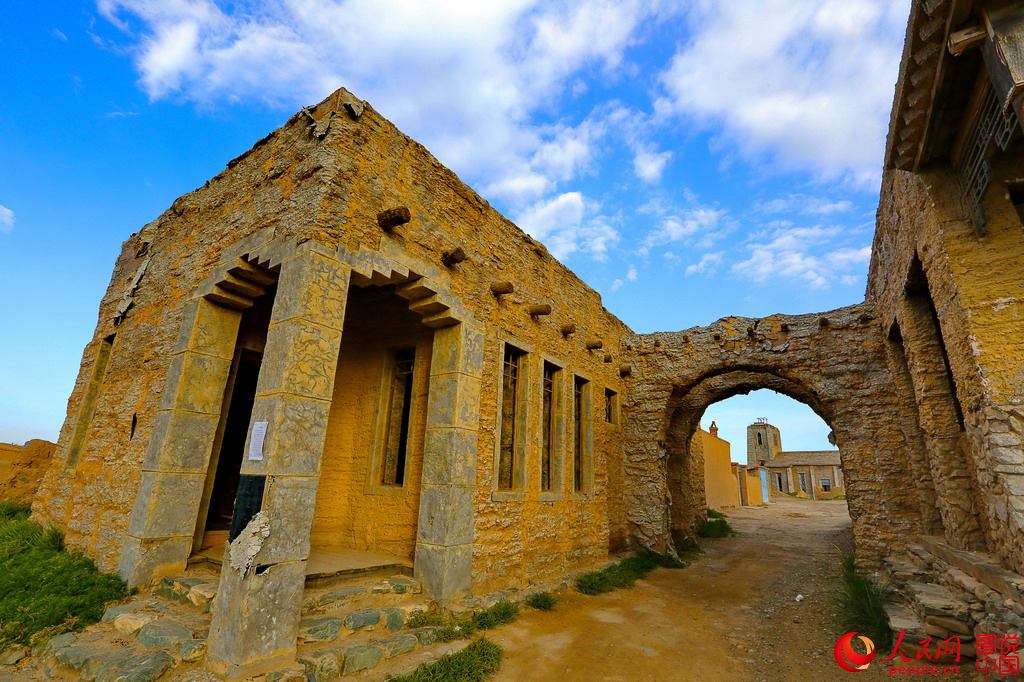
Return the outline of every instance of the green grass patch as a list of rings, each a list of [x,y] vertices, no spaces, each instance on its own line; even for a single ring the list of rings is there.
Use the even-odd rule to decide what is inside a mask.
[[[726,515],[722,512],[718,510],[712,509],[707,509],[707,517],[710,519],[725,519]]]
[[[491,629],[500,625],[512,622],[519,614],[519,605],[503,599],[488,608],[475,611],[470,615],[458,618],[454,618],[442,612],[436,611],[429,611],[416,614],[408,620],[407,627],[414,628],[430,626],[442,626],[436,634],[436,641],[447,642],[472,636],[480,631]]]
[[[657,567],[674,568],[680,568],[685,567],[685,563],[673,557],[652,552],[646,552],[629,557],[597,571],[588,572],[577,577],[576,582],[576,587],[579,592],[589,595],[595,595],[605,593],[619,588],[631,586],[638,580]]]
[[[871,638],[878,651],[889,650],[892,646],[892,635],[884,607],[888,599],[888,592],[873,581],[870,577],[860,574],[856,569],[854,555],[845,553],[841,561],[840,583],[835,596],[837,610],[840,614],[841,622],[846,631],[856,631]]]
[[[735,531],[724,517],[722,518],[710,518],[701,524],[697,529],[697,535],[704,538],[724,538],[735,534]]]
[[[106,602],[126,597],[128,593],[125,583],[117,576],[100,573],[90,559],[80,553],[64,551],[62,532],[28,521],[28,508],[0,501],[0,649],[13,644],[29,644],[39,639],[63,632],[77,630],[101,619]]]
[[[481,682],[497,671],[500,666],[503,650],[496,644],[484,638],[479,638],[460,652],[446,655],[434,662],[425,663],[409,674],[391,678],[392,682]]]
[[[451,621],[450,617],[440,611],[432,610],[414,613],[407,621],[407,628],[418,628],[432,626],[441,626],[446,625]]]
[[[553,610],[557,602],[557,597],[549,592],[543,591],[529,595],[525,601],[527,605],[535,609],[546,611]]]

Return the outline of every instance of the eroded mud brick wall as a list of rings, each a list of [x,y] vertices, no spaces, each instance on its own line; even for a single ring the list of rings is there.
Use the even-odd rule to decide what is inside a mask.
[[[56,446],[45,440],[33,439],[22,445],[0,443],[0,500],[27,504],[31,503],[42,477],[49,466]]]
[[[869,297],[875,300],[883,333],[888,335],[895,372],[903,374],[903,391],[915,391],[921,408],[906,421],[907,430],[928,446],[916,465],[917,479],[927,488],[922,495],[933,505],[931,530],[955,546],[991,550],[1017,571],[1024,570],[1024,354],[1024,279],[1020,276],[1024,255],[1024,228],[1005,184],[1022,176],[1024,165],[1007,157],[994,164],[992,182],[982,200],[988,223],[985,235],[978,235],[958,199],[961,191],[951,171],[940,168],[918,174],[890,170],[884,178],[868,290]]]
[[[479,433],[473,496],[473,588],[486,589],[556,576],[605,558],[610,544],[623,543],[625,508],[617,491],[622,481],[621,419],[609,424],[604,418],[605,389],[624,394],[619,370],[628,329],[602,307],[600,297],[546,252],[545,248],[500,215],[424,149],[350,94],[341,90],[317,106],[299,113],[201,188],[179,198],[169,210],[124,243],[101,307],[94,337],[85,350],[55,458],[33,507],[36,517],[65,526],[69,545],[89,552],[106,571],[115,568],[139,484],[140,471],[187,304],[224,259],[271,242],[281,247],[312,241],[325,248],[369,260],[375,255],[429,277],[456,301],[465,319],[483,334],[482,373],[473,424]],[[564,443],[558,493],[541,497],[538,477],[541,360],[559,364],[568,383],[576,373],[591,382],[587,416],[592,427],[591,474],[584,493],[572,491],[568,443]],[[495,495],[495,428],[502,350],[506,341],[528,352],[524,485],[516,494]],[[374,515],[389,514],[387,505],[369,505],[359,518],[321,499],[315,533],[322,542],[332,523],[373,524]],[[379,212],[406,206],[412,219],[387,233],[377,222]],[[467,259],[449,267],[442,263],[442,255],[461,247]],[[398,552],[409,546],[407,529],[387,539]],[[496,297],[490,286],[499,280],[513,283],[513,292]],[[351,419],[340,404],[330,412],[332,423]],[[334,468],[337,437],[322,461]],[[530,315],[530,306],[551,305],[550,314]],[[216,405],[221,396],[214,391],[203,404]],[[399,503],[410,510],[417,502],[408,498]],[[348,350],[342,338],[342,373]]]

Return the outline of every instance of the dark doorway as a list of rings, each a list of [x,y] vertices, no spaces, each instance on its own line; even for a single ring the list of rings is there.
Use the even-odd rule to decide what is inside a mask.
[[[253,406],[262,358],[262,354],[251,350],[242,350],[239,358],[219,455],[217,459],[217,468],[206,521],[206,532],[229,530],[238,486],[246,439]]]

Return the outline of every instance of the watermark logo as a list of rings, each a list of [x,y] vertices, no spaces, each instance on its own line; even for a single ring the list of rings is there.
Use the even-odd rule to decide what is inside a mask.
[[[854,631],[846,633],[838,639],[834,647],[834,656],[837,663],[841,668],[849,672],[859,672],[867,669],[876,655],[875,646],[871,639]],[[853,645],[854,637],[863,645],[865,652],[861,653],[854,649]]]

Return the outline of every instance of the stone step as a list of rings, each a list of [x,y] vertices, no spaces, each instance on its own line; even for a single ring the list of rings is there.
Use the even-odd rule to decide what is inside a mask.
[[[136,610],[108,611],[104,620],[79,633],[68,633],[54,637],[39,652],[33,652],[40,660],[47,677],[92,680],[139,680],[145,682],[157,679],[173,667],[195,663],[202,659],[206,652],[206,628],[197,629],[171,617],[147,610],[149,605],[136,604]]]
[[[964,573],[999,594],[1020,604],[1024,604],[1024,577],[1003,567],[994,556],[981,552],[957,549],[950,546],[941,538],[933,536],[919,536],[918,543],[930,554]]]
[[[905,593],[910,600],[910,605],[918,616],[923,619],[928,616],[936,616],[953,619],[964,622],[969,622],[970,614],[969,607],[965,602],[958,598],[948,589],[940,585],[914,581],[906,582]]]
[[[373,670],[382,664],[433,646],[437,643],[437,633],[441,627],[425,627],[406,631],[361,638],[344,638],[335,643],[314,648],[299,649],[298,662],[304,666],[307,679],[319,682],[326,682],[341,677],[355,675]],[[452,649],[451,645],[446,645],[445,649]],[[463,646],[470,644],[468,638]]]
[[[320,588],[306,590],[302,613],[305,615],[317,613],[323,614],[331,611],[348,610],[364,605],[376,605],[380,606],[393,605],[410,601],[421,601],[422,584],[414,578],[404,575],[393,575],[383,580],[361,581],[352,581]]]
[[[209,612],[212,601],[216,594],[219,583],[219,576],[212,574],[176,576],[166,576],[160,579],[152,589],[152,594],[170,601],[191,605],[204,612]]]
[[[894,583],[901,585],[911,581],[920,582],[929,575],[928,567],[918,559],[912,555],[886,557],[883,561],[886,570]]]

